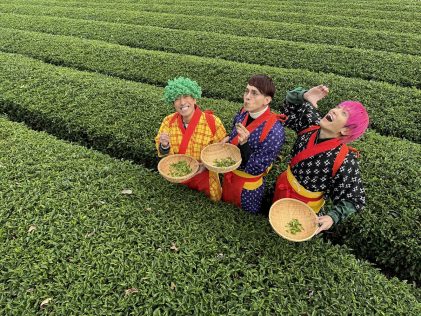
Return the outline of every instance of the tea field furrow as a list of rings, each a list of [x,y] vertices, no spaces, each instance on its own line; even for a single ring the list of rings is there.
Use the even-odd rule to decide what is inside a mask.
[[[62,138],[79,142],[84,145],[98,149],[119,158],[131,159],[152,169],[156,164],[156,155],[153,140],[162,119],[172,111],[171,107],[164,106],[161,99],[163,89],[147,85],[109,77],[99,74],[76,71],[72,69],[52,66],[23,56],[8,54],[0,54],[0,69],[2,73],[0,80],[0,102],[1,110],[14,120],[23,121],[34,129],[43,129]],[[421,155],[421,145],[368,132],[362,141],[356,142],[354,146],[362,151],[361,167],[364,181],[367,189],[368,203],[367,209],[356,215],[343,226],[342,240],[347,244],[364,244],[359,247],[354,248],[357,255],[361,252],[379,265],[393,271],[402,278],[419,281],[419,264],[421,251],[418,251],[421,230],[416,224],[420,214],[421,195],[412,188],[420,188],[419,163],[414,163]],[[222,100],[203,99],[198,103],[204,108],[213,109],[228,128],[233,115],[242,105]],[[277,176],[284,168],[294,138],[289,132],[286,145],[281,153],[282,161],[276,164],[268,179],[269,186],[273,184]]]
[[[127,25],[102,22],[46,17],[0,14],[0,27],[41,32],[58,35],[66,35],[99,40],[139,48],[223,59],[241,62],[287,68],[307,69],[316,72],[332,73],[347,77],[354,77],[369,80],[383,81],[403,86],[410,86],[421,87],[421,57],[340,47],[335,46],[299,43],[284,41],[242,37],[205,32],[176,30],[156,27]]]
[[[97,72],[130,80],[148,83],[156,85],[165,85],[168,79],[180,75],[190,76],[201,83],[205,96],[236,101],[243,100],[240,93],[243,89],[243,83],[252,73],[266,73],[272,76],[279,91],[285,91],[298,85],[311,86],[323,83],[329,86],[333,93],[321,104],[322,111],[345,99],[357,99],[361,101],[368,107],[372,121],[372,127],[382,134],[396,136],[420,142],[421,132],[418,122],[412,118],[421,116],[421,91],[414,88],[399,87],[385,83],[343,77],[331,74],[320,74],[304,70],[288,69],[234,62],[216,59],[131,48],[99,41],[82,39],[74,37],[54,35],[6,29],[2,29],[0,36],[0,51],[23,54],[35,58],[57,65],[63,65],[79,69]],[[281,104],[283,98],[275,98],[274,103],[275,108]]]
[[[348,27],[358,29],[372,29],[408,33],[420,34],[421,22],[417,21],[384,20],[380,19],[359,17],[352,17],[340,15],[333,15],[325,14],[321,15],[313,14],[308,14],[304,15],[301,13],[286,11],[265,11],[261,9],[232,9],[220,8],[204,5],[197,6],[197,5],[184,6],[176,4],[168,5],[163,5],[152,3],[142,4],[138,4],[134,7],[130,4],[121,3],[117,6],[119,10],[134,11],[143,11],[185,14],[195,16],[215,16],[237,18],[243,19],[246,24],[250,17],[256,20],[266,20],[282,22],[286,21],[299,23],[305,25],[313,25],[336,26]],[[115,3],[100,3],[78,2],[44,1],[37,1],[32,5],[47,6],[59,6],[71,8],[73,7],[97,9],[95,7],[112,9],[116,9]]]
[[[107,22],[154,26],[177,29],[212,32],[222,34],[229,34],[248,37],[254,37],[276,39],[303,42],[344,46],[350,48],[359,48],[393,52],[416,55],[420,55],[421,35],[407,34],[370,30],[359,30],[350,28],[303,25],[289,22],[284,23],[269,21],[249,20],[244,24],[244,20],[231,18],[206,16],[194,16],[182,14],[175,14],[118,10],[61,7],[25,6],[18,6],[6,4],[0,4],[0,12],[27,15],[39,15],[101,21]]]
[[[395,279],[388,280],[367,263],[357,260],[344,249],[327,244],[318,238],[306,243],[297,245],[283,240],[272,231],[266,219],[242,212],[228,205],[213,203],[185,188],[167,183],[156,174],[127,162],[118,161],[97,152],[58,140],[49,135],[28,130],[24,125],[9,122],[0,118],[0,164],[2,171],[0,182],[0,216],[2,225],[0,232],[0,267],[0,314],[23,315],[45,313],[62,315],[81,314],[113,315],[131,313],[141,315],[174,313],[179,314],[228,314],[234,311],[242,314],[255,313],[297,314],[321,312],[325,314],[336,314],[338,305],[345,314],[360,313],[418,315],[421,308],[408,285]],[[132,189],[132,195],[121,194],[124,189]]]

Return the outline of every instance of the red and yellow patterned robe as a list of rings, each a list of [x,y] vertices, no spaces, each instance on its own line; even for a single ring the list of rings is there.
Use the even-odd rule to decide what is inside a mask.
[[[160,152],[159,148],[160,142],[159,140],[161,133],[167,133],[170,137],[170,150],[168,154],[173,154],[182,153],[191,156],[200,162],[200,156],[201,150],[209,144],[221,141],[226,135],[226,131],[220,119],[212,114],[202,112],[197,105],[192,119],[186,129],[184,126],[180,114],[176,112],[164,118],[155,140],[159,158],[163,156]],[[218,174],[207,170],[187,181],[185,184],[194,189],[205,192],[213,201],[220,201],[222,192]],[[185,147],[181,148],[183,140],[190,132],[191,137]],[[202,181],[207,177],[209,182],[208,190],[204,188]],[[214,123],[214,133],[210,126],[209,122]],[[197,124],[194,124],[194,117],[198,119]]]

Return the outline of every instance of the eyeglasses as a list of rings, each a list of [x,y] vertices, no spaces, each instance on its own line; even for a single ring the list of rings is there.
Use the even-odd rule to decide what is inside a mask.
[[[254,98],[258,97],[258,96],[262,95],[262,94],[255,90],[250,90],[246,89],[244,92],[244,96],[247,96],[249,93],[251,97]]]

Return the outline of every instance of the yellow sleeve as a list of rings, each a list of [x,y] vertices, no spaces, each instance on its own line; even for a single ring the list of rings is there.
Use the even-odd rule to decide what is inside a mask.
[[[157,153],[158,157],[163,157],[165,156],[161,154],[159,150],[160,142],[160,136],[162,133],[166,133],[170,135],[170,126],[169,124],[171,119],[174,114],[173,114],[166,117],[165,118],[162,123],[159,129],[157,136],[155,137],[155,141]],[[170,147],[170,151],[169,154],[173,153],[172,152],[172,150]],[[171,142],[170,145],[171,147]]]
[[[213,117],[215,117],[215,121],[216,131],[213,140],[214,143],[219,142],[224,138],[226,137],[226,130],[220,119],[216,116]]]

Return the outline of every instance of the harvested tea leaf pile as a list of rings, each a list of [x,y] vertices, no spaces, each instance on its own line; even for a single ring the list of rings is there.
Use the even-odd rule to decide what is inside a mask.
[[[214,166],[219,167],[229,167],[235,164],[237,162],[230,157],[226,157],[228,158],[216,159],[213,162]]]
[[[181,160],[183,161],[178,161],[180,162],[170,164],[169,169],[169,175],[172,177],[182,177],[187,175],[191,173],[193,171],[192,170],[185,160]]]
[[[286,231],[294,235],[304,230],[303,226],[302,225],[298,220],[299,219],[294,219],[290,221],[286,226],[289,230]]]

